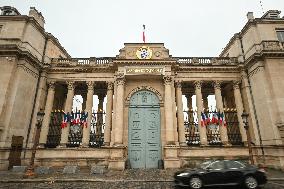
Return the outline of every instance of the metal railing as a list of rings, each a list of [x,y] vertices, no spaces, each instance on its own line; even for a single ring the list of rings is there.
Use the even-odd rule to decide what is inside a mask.
[[[192,110],[188,111],[184,111],[185,119],[184,123],[185,129],[185,136],[187,145],[191,146],[200,145],[200,138],[198,125],[197,116],[197,112]]]
[[[243,145],[242,138],[240,133],[239,124],[238,120],[237,113],[236,109],[226,109],[224,110],[226,123],[227,127],[227,131],[228,135],[229,143],[233,145]]]
[[[204,127],[206,127],[206,132],[208,145],[219,146],[223,145],[221,138],[220,131],[220,127],[227,127],[228,141],[231,145],[243,145],[241,136],[239,128],[239,124],[237,116],[237,112],[236,109],[225,109],[224,111],[224,115],[226,124],[222,124],[225,122],[220,122],[217,116],[217,112],[212,110],[203,112],[209,120]],[[192,110],[188,111],[183,111],[185,119],[184,123],[185,131],[185,136],[187,145],[192,146],[196,145],[200,145],[200,136],[198,124],[198,120],[197,111],[195,110]],[[212,119],[215,114],[215,118],[219,121],[212,122]]]
[[[88,126],[86,127],[91,127],[90,130],[90,137],[89,146],[94,148],[102,146],[104,142],[104,138],[105,120],[105,112],[93,112],[92,115],[91,126],[87,125]],[[45,147],[50,148],[55,148],[60,144],[61,136],[61,126],[63,119],[64,115],[64,111],[52,111],[50,119],[49,130]],[[76,123],[71,121],[70,123],[69,121],[70,127],[68,138],[68,143],[65,145],[68,147],[79,147],[82,143],[83,131],[83,127],[85,127],[86,125],[82,124],[82,122],[78,123],[79,122]],[[82,112],[76,112],[77,117],[79,120],[82,116]]]
[[[64,113],[61,111],[52,111],[51,114],[49,128],[47,139],[47,143],[46,141],[45,147],[50,148],[55,148],[60,144],[61,134],[61,125],[63,118]]]

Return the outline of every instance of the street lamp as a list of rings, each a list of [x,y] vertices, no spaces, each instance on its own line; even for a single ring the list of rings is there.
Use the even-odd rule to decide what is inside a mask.
[[[45,114],[43,110],[41,108],[40,110],[37,114],[37,118],[35,119],[37,119],[36,128],[36,132],[34,140],[34,143],[32,149],[32,155],[31,157],[29,166],[26,172],[25,173],[24,177],[31,177],[35,175],[34,170],[34,162],[36,151],[37,146],[38,146],[40,134],[43,118]]]
[[[249,130],[248,119],[249,114],[245,112],[243,112],[241,116],[243,120],[245,131],[246,129],[247,140],[249,152],[250,163],[253,164],[254,164],[254,161],[252,151],[251,142],[251,138]]]

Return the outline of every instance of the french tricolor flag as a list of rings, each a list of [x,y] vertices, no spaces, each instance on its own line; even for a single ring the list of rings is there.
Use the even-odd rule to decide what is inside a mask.
[[[142,33],[143,42],[145,43],[146,40],[145,35],[145,25],[143,25],[143,35]]]

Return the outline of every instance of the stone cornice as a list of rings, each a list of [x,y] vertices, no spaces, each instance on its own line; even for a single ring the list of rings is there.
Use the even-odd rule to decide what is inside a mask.
[[[17,46],[19,45],[14,44],[10,44],[8,45],[0,45],[0,55],[9,56],[16,56],[20,59],[26,59],[28,63],[32,65],[34,67],[38,69],[43,68],[44,66],[35,56],[28,51],[24,51]]]
[[[2,16],[1,14],[0,18],[0,22],[3,21],[25,21],[27,23],[31,23],[44,37],[49,39],[54,43],[55,43],[58,48],[68,57],[70,58],[71,57],[66,50],[60,43],[57,38],[54,37],[51,33],[45,32],[45,29],[39,25],[39,23],[32,17],[26,16],[28,15],[11,16]]]
[[[234,35],[229,41],[225,47],[222,51],[219,56],[224,56],[224,54],[231,46],[235,41],[238,38],[243,36],[247,31],[250,27],[255,26],[258,24],[284,24],[284,19],[270,19],[260,18],[256,18],[253,20],[249,20],[242,29],[239,33],[234,34]]]
[[[175,71],[182,72],[189,72],[189,73],[201,71],[200,72],[212,73],[213,72],[219,72],[234,73],[239,72],[239,67],[237,65],[219,66],[212,66],[208,65],[198,66],[194,66],[190,65],[192,66],[179,66],[177,70]]]
[[[250,67],[256,62],[259,60],[262,60],[267,57],[284,57],[284,43],[280,43],[279,41],[263,41],[259,44],[255,44],[252,49],[256,50],[252,53],[252,55],[246,58],[245,63],[245,68],[249,68]]]

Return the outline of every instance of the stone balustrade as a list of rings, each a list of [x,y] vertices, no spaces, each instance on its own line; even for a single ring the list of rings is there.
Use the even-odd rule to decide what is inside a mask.
[[[270,51],[283,51],[284,49],[284,42],[281,42],[276,40],[274,41],[262,41],[261,46],[260,44],[261,49],[259,50]]]
[[[98,65],[102,65],[111,63],[114,58],[112,57],[93,57],[89,58],[53,58],[51,62],[52,64],[56,64],[58,66],[85,66]]]
[[[215,65],[232,64],[236,64],[238,63],[237,58],[225,57],[174,57],[176,58],[178,63],[180,64],[184,64],[201,65]]]

